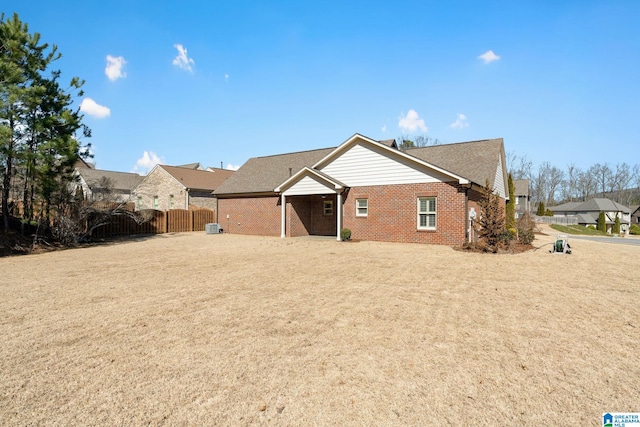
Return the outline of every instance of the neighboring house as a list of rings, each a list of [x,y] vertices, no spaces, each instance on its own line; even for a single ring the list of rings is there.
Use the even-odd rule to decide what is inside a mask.
[[[520,218],[524,213],[531,213],[530,199],[529,180],[527,179],[521,179],[519,180],[513,180],[514,186],[515,208],[516,218]]]
[[[639,205],[635,205],[630,207],[630,213],[631,211],[630,218],[630,223],[640,225],[640,207]]]
[[[75,172],[78,181],[75,191],[79,188],[82,188],[84,199],[92,201],[107,200],[117,202],[127,202],[134,201],[131,199],[132,191],[142,182],[143,177],[138,174],[103,170],[96,169],[88,167],[76,167]]]
[[[155,209],[159,210],[184,209],[195,207],[216,209],[216,199],[212,192],[217,188],[228,178],[233,175],[234,171],[230,170],[211,168],[207,170],[201,170],[196,168],[161,165],[156,165],[134,190],[136,209]]]
[[[339,241],[342,228],[350,228],[353,239],[366,240],[461,245],[469,238],[470,216],[478,215],[482,188],[488,180],[504,203],[507,178],[503,139],[497,139],[423,147],[400,152],[393,140],[378,141],[356,134],[337,147],[255,158],[251,158],[231,177],[214,192],[218,199],[218,221],[224,230],[232,233],[290,237],[312,235],[335,236]]]
[[[579,225],[587,226],[591,225],[596,226],[598,217],[601,211],[605,213],[607,232],[610,233],[615,221],[616,213],[621,223],[621,233],[626,233],[630,224],[631,216],[630,208],[605,198],[594,198],[584,202],[570,202],[557,206],[548,208],[553,212],[554,217],[576,217]]]
[[[199,162],[195,162],[197,163],[193,163],[182,165],[178,165],[177,167],[185,168],[189,169],[200,170],[205,170]]]

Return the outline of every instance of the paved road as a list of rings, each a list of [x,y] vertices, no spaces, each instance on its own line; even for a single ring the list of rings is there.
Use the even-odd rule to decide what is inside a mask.
[[[640,246],[640,238],[636,237],[627,237],[623,238],[619,237],[597,237],[591,236],[573,235],[569,235],[569,240],[576,239],[582,239],[600,242],[602,243],[606,243],[623,244]]]

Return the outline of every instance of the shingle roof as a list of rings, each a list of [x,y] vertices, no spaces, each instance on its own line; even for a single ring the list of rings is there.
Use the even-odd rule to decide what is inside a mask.
[[[217,195],[226,194],[249,193],[271,193],[275,188],[304,167],[310,167],[334,150],[335,147],[269,156],[251,158],[235,172],[232,178],[228,180],[213,193]]]
[[[219,187],[231,176],[235,173],[233,170],[217,169],[207,170],[209,171],[202,170],[190,169],[183,167],[177,166],[157,165],[166,171],[188,189],[212,191]]]
[[[480,185],[484,185],[487,177],[493,186],[499,158],[504,158],[503,147],[503,139],[496,139],[450,144],[437,145],[407,150],[406,154],[468,179]],[[215,195],[251,193],[270,193],[281,184],[304,167],[310,167],[334,151],[336,147],[261,157],[251,158],[228,180],[215,191]],[[379,143],[390,146],[395,140],[386,140]]]
[[[602,211],[609,212],[621,212],[630,213],[630,208],[606,198],[594,198],[583,202],[569,202],[553,207],[549,207],[550,210],[554,212],[598,212]]]
[[[525,179],[521,179],[519,180],[515,180],[513,181],[514,185],[514,194],[516,197],[519,196],[529,196],[529,180]]]
[[[177,165],[177,167],[179,167],[197,170],[204,170],[199,162],[195,162],[197,163],[193,163],[182,165]]]
[[[132,191],[143,179],[143,177],[137,174],[133,173],[120,172],[85,168],[80,168],[76,171],[86,182],[90,189],[95,190],[101,187],[102,182],[104,178],[109,179],[110,183],[113,187],[113,190],[122,191]]]
[[[485,181],[489,178],[489,184],[493,187],[499,158],[504,159],[503,146],[503,138],[437,145],[408,149],[406,153],[468,179],[476,184],[485,185]]]

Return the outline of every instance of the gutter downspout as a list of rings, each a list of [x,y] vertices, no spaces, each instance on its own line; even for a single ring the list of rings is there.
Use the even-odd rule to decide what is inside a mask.
[[[465,188],[465,207],[464,211],[465,219],[464,217],[465,229],[465,238],[468,243],[472,242],[471,241],[471,235],[470,231],[471,227],[469,215],[469,214],[468,192],[471,188],[471,184],[467,184],[469,185]]]

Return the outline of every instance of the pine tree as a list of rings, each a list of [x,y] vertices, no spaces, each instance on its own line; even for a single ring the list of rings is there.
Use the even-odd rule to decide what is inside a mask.
[[[620,234],[621,223],[619,218],[618,213],[616,213],[615,220],[614,224],[612,228],[612,233],[615,234]]]
[[[45,74],[52,64],[61,57],[56,47],[41,42],[39,33],[30,33],[27,25],[15,14],[10,18],[4,20],[4,15],[0,15],[0,118],[4,119],[0,126],[0,165],[4,166],[0,173],[2,180],[2,192],[1,196],[3,224],[6,230],[9,226],[9,214],[8,207],[10,190],[14,176],[19,172],[22,184],[24,215],[28,220],[34,217],[34,200],[42,202],[46,212],[55,205],[55,196],[64,194],[70,179],[71,168],[80,155],[80,145],[75,135],[80,129],[87,138],[91,132],[81,124],[82,115],[76,110],[71,110],[72,98],[68,91],[61,88],[58,82],[60,71],[52,71],[49,77]],[[78,90],[77,96],[82,96],[81,87],[83,82],[74,77],[70,84],[70,90]]]
[[[500,200],[499,196],[495,194],[487,179],[482,191],[482,196],[479,202],[480,215],[476,222],[476,232],[488,251],[495,252],[499,249],[500,241],[500,237],[505,228],[505,223],[504,212],[500,205]]]
[[[601,231],[606,233],[606,217],[604,212],[602,210],[599,214],[597,222],[597,230]]]
[[[546,211],[545,207],[544,202],[539,202],[537,209],[536,215],[539,216],[545,216]]]

